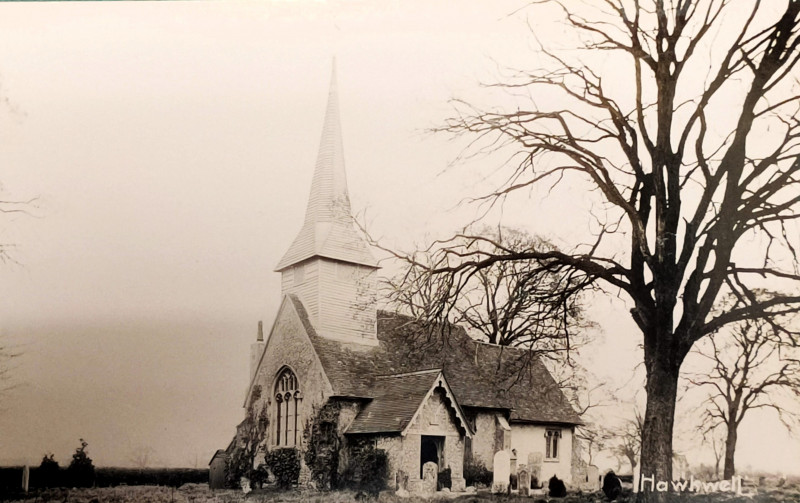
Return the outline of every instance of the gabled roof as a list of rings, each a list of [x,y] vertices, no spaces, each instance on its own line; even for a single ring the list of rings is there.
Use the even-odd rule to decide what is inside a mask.
[[[452,410],[456,418],[458,427],[469,437],[472,433],[469,426],[440,368],[409,373],[387,376],[377,376],[371,391],[376,396],[362,408],[345,433],[352,434],[377,433],[399,433],[404,434],[434,391],[438,388],[442,388],[448,400],[447,406]]]
[[[335,68],[334,64],[331,80],[331,84],[320,144],[303,226],[287,252],[276,266],[276,271],[280,271],[314,256],[319,256],[377,268],[377,263],[363,238],[354,228],[346,179]]]
[[[509,410],[509,420],[569,424],[583,424],[542,362],[530,351],[482,343],[474,340],[458,327],[451,327],[446,338],[437,332],[429,341],[426,333],[409,318],[398,314],[378,311],[377,330],[378,346],[370,346],[327,339],[316,334],[300,301],[295,295],[289,295],[314,347],[336,396],[372,399],[378,398],[376,384],[379,376],[409,373],[432,369],[442,369],[460,406]]]

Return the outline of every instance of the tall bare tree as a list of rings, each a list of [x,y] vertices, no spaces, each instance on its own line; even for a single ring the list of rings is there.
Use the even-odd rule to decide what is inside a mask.
[[[458,264],[437,264],[435,272],[451,281],[504,262],[537,261],[538,267],[564,274],[579,285],[605,284],[609,291],[626,297],[643,342],[647,400],[642,441],[641,472],[665,481],[672,478],[672,442],[679,371],[686,356],[697,341],[731,323],[798,310],[800,296],[795,293],[756,298],[753,291],[765,278],[797,285],[797,236],[786,229],[796,218],[800,196],[800,132],[796,64],[800,56],[798,30],[800,0],[731,2],[723,0],[604,0],[591,5],[543,0],[531,3],[560,6],[567,26],[579,34],[582,46],[568,54],[541,47],[542,68],[515,72],[498,85],[519,95],[547,97],[516,104],[514,110],[484,109],[456,101],[456,113],[441,130],[470,136],[475,149],[509,149],[517,154],[507,168],[506,182],[477,198],[494,204],[541,184],[560,187],[564,181],[580,179],[592,186],[600,211],[593,212],[597,233],[568,249],[516,250],[478,235],[458,237],[492,245],[494,251],[475,246],[470,252],[454,250]],[[738,302],[724,313],[713,313],[712,306],[729,291]],[[664,500],[665,493],[639,493],[642,499]],[[444,311],[451,308],[450,299],[434,298]]]
[[[797,407],[792,407],[800,397],[800,359],[792,355],[799,342],[783,331],[773,332],[770,324],[766,319],[744,320],[731,327],[730,333],[720,333],[708,338],[696,351],[710,362],[713,368],[707,373],[687,375],[687,379],[692,385],[710,388],[703,412],[704,429],[713,437],[713,431],[720,428],[725,429],[723,479],[730,479],[735,473],[735,452],[738,436],[738,429],[746,414],[751,410],[767,408],[775,410],[785,425],[790,428],[792,420],[796,420],[800,411]]]

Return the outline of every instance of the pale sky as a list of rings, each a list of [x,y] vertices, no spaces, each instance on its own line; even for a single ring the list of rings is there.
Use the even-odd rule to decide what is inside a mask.
[[[268,329],[280,298],[279,276],[272,271],[301,225],[323,118],[332,58],[336,56],[348,183],[354,210],[364,214],[372,233],[391,245],[407,246],[464,225],[479,210],[457,203],[471,194],[498,165],[498,159],[477,159],[447,170],[464,143],[425,131],[448,117],[450,97],[481,99],[480,82],[493,82],[504,65],[523,67],[537,62],[530,26],[540,39],[562,39],[562,26],[523,8],[527,1],[353,1],[333,2],[145,2],[0,4],[0,109],[0,195],[6,199],[39,198],[32,215],[0,219],[0,242],[18,244],[12,253],[18,264],[0,264],[0,334],[22,350],[13,370],[17,388],[2,399],[0,414],[0,463],[38,463],[47,451],[66,465],[80,438],[88,440],[90,456],[100,465],[125,465],[137,449],[150,448],[160,466],[205,466],[215,450],[226,446],[243,414],[241,404],[247,383],[249,347],[261,319]],[[576,190],[568,196],[530,197],[507,206],[502,221],[568,243],[587,231],[589,197]],[[626,383],[636,367],[638,336],[621,301],[598,299],[590,311],[601,327],[590,363],[604,379]],[[768,436],[756,427],[741,437],[738,464],[787,471],[800,471],[800,443],[787,439],[776,419],[767,415],[756,424],[776,424]]]

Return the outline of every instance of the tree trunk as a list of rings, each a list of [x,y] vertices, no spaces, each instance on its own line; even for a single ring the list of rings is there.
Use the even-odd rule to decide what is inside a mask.
[[[737,429],[736,425],[729,425],[728,428],[725,449],[725,459],[724,464],[723,479],[726,480],[730,479],[734,476],[735,472],[734,458],[737,439]]]
[[[646,359],[648,366],[646,389],[647,395],[647,403],[643,426],[640,466],[641,477],[653,478],[655,485],[659,481],[672,481],[672,444],[675,408],[677,396],[679,365],[670,365],[670,355],[661,353]],[[638,501],[643,502],[666,501],[667,492],[652,491],[649,480],[638,494]]]

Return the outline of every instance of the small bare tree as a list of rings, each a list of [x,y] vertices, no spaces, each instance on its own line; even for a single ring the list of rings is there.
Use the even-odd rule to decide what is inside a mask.
[[[612,451],[617,458],[627,460],[631,467],[632,472],[635,470],[641,453],[644,419],[639,410],[635,410],[633,418],[626,419],[621,426],[612,429],[611,434],[614,440]]]
[[[793,333],[785,330],[774,331],[769,321],[764,319],[742,321],[731,328],[729,332],[719,333],[709,338],[695,351],[713,366],[709,373],[694,373],[687,376],[687,380],[693,385],[711,389],[704,403],[703,416],[704,429],[715,441],[714,431],[722,427],[726,434],[725,439],[723,479],[728,479],[735,475],[735,455],[739,425],[750,410],[768,408],[774,410],[787,427],[800,416],[796,404],[800,395],[800,360],[792,354],[799,347]]]
[[[152,466],[154,455],[154,450],[148,446],[141,446],[132,451],[129,456],[129,462],[136,468],[142,469]]]

